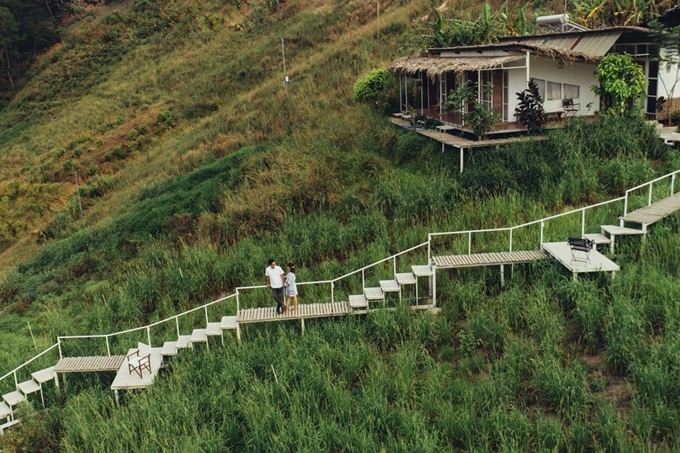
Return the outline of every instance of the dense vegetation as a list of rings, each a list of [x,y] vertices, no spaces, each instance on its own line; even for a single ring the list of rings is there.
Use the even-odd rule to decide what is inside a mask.
[[[429,231],[505,226],[620,195],[626,188],[680,166],[679,154],[663,146],[643,122],[603,114],[595,124],[576,120],[541,141],[470,154],[464,175],[457,174],[457,159],[418,135],[397,130],[376,109],[352,101],[354,80],[393,58],[393,50],[408,43],[411,19],[429,12],[429,2],[383,3],[379,24],[370,3],[261,2],[250,5],[172,1],[139,1],[101,6],[65,31],[64,40],[36,62],[30,79],[0,116],[0,251],[0,373],[4,373],[35,353],[26,322],[30,322],[39,349],[52,343],[57,334],[102,333],[137,326],[197,305],[243,284],[260,283],[267,257],[300,264],[300,281],[332,278],[424,241]],[[241,345],[234,339],[172,359],[169,371],[150,390],[125,396],[122,409],[114,406],[109,376],[74,376],[65,392],[46,391],[50,409],[38,412],[39,404],[22,408],[23,424],[0,439],[0,447],[10,451],[493,451],[664,451],[678,448],[677,333],[680,293],[678,281],[678,216],[654,226],[643,248],[636,237],[621,244],[618,260],[623,268],[616,280],[596,278],[573,282],[553,263],[519,269],[502,292],[494,269],[439,274],[440,315],[401,310],[367,316],[309,322],[304,336],[293,323],[246,327]],[[287,96],[282,88],[281,36],[285,37],[290,83]],[[301,303],[323,301],[327,294],[303,288]],[[270,304],[265,295],[248,303]],[[339,297],[355,288],[339,287]]]

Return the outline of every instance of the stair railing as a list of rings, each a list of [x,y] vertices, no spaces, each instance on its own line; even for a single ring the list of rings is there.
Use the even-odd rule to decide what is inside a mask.
[[[629,202],[629,198],[631,193],[647,186],[649,186],[648,191],[648,195],[647,206],[650,206],[652,203],[652,199],[653,187],[654,183],[670,178],[670,196],[674,195],[674,190],[676,175],[680,174],[680,169],[662,176],[629,189],[625,191],[624,217],[628,214]]]
[[[214,305],[237,297],[237,294],[235,293],[197,307],[193,308],[181,313],[150,324],[113,333],[107,334],[79,335],[57,336],[58,345],[64,340],[72,340],[99,339],[104,338],[106,343],[107,355],[111,356],[110,338],[122,335],[145,330],[147,335],[148,346],[152,348],[151,328],[174,320],[176,325],[177,335],[180,336],[180,332],[179,319],[190,314],[201,310],[205,311],[206,326],[209,322],[208,308]],[[63,358],[61,347],[60,348],[60,358]]]
[[[32,358],[17,367],[0,378],[0,382],[4,381],[7,377],[13,376],[15,384],[15,388],[18,387],[18,381],[17,372],[28,366],[30,364],[49,352],[61,346],[59,342],[57,342]]]

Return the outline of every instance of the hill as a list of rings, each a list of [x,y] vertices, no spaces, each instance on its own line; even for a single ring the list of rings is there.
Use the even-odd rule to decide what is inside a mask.
[[[424,241],[426,232],[511,225],[610,196],[680,164],[677,152],[665,149],[643,123],[604,116],[597,124],[574,122],[542,144],[518,145],[475,155],[463,176],[456,174],[457,161],[423,139],[394,129],[380,112],[351,100],[352,83],[370,69],[388,64],[425,27],[422,20],[431,10],[429,2],[385,2],[378,9],[372,2],[201,2],[137,0],[89,7],[64,27],[62,41],[38,58],[29,72],[24,86],[0,114],[0,239],[0,373],[7,371],[34,354],[28,321],[40,348],[52,343],[57,334],[100,333],[136,326],[190,308],[242,284],[259,283],[267,257],[299,263],[304,281],[334,277]],[[250,328],[242,345],[177,359],[171,372],[147,393],[130,395],[123,409],[114,409],[106,377],[75,379],[65,393],[47,395],[57,403],[50,411],[25,410],[27,423],[0,441],[1,448],[31,451],[416,450],[668,450],[677,444],[677,396],[674,388],[677,312],[677,217],[655,229],[641,253],[636,242],[621,247],[622,272],[619,280],[572,283],[553,266],[531,270],[502,293],[483,283],[495,275],[478,271],[443,277],[443,316],[416,315],[404,310],[355,320],[315,322],[302,339],[293,325]],[[474,18],[477,5],[461,2],[448,7]],[[284,91],[281,37],[291,84]],[[268,372],[275,363],[281,385]]]

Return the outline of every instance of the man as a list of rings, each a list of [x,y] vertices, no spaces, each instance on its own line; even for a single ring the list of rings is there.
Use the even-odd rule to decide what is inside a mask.
[[[286,309],[283,303],[283,286],[285,279],[285,275],[281,267],[277,266],[275,260],[271,259],[268,262],[269,266],[267,267],[265,272],[267,284],[267,287],[270,287],[272,291],[272,296],[277,304],[276,313],[280,314],[286,311]]]

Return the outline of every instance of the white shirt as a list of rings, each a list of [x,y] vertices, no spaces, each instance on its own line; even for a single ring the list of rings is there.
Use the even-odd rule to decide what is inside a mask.
[[[283,288],[283,283],[282,276],[284,273],[279,265],[273,268],[269,265],[266,269],[265,274],[269,279],[270,284],[271,288]]]

